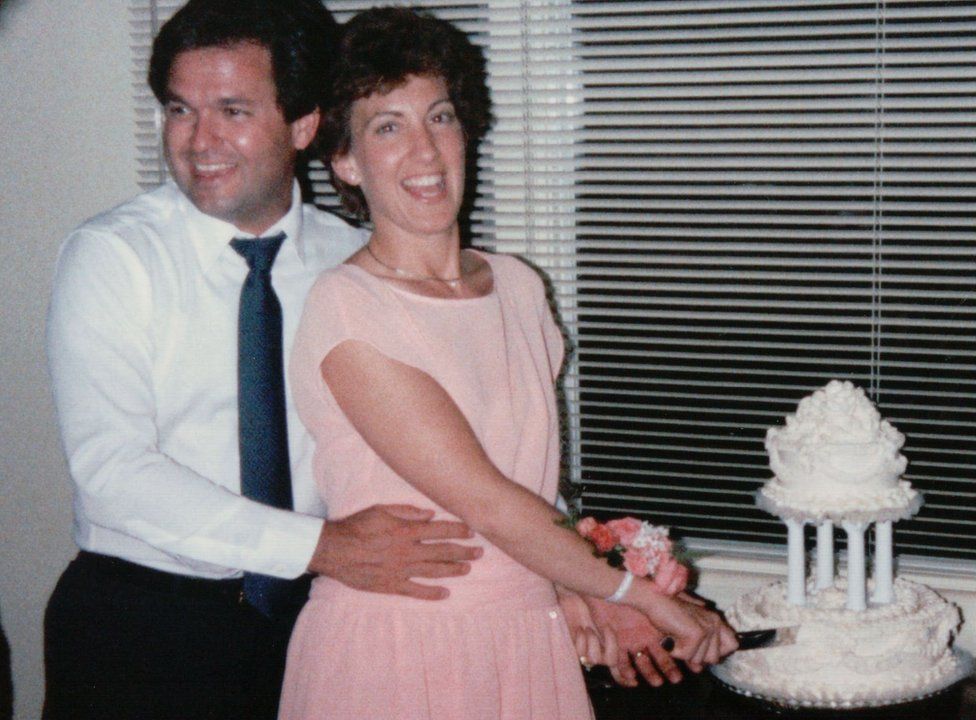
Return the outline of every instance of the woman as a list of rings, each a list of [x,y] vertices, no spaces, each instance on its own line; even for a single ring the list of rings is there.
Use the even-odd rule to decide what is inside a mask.
[[[623,586],[624,574],[593,555],[590,545],[557,523],[558,423],[553,385],[564,349],[538,277],[519,260],[460,249],[458,218],[464,192],[467,149],[484,134],[490,114],[482,58],[463,34],[447,23],[401,8],[364,11],[347,25],[337,61],[336,82],[323,119],[322,148],[345,205],[369,217],[375,229],[368,244],[337,269],[324,273],[310,293],[292,355],[291,382],[299,413],[316,440],[315,475],[332,513],[343,515],[375,501],[435,505],[443,515],[460,517],[479,535],[486,552],[466,577],[446,580],[451,596],[437,603],[362,592],[319,577],[292,636],[280,718],[589,718],[591,711],[573,645],[556,601],[553,581],[582,594],[619,599],[639,609],[676,641],[674,655],[693,663],[713,663],[736,646],[731,632],[714,613],[684,599],[665,596],[645,577]]]

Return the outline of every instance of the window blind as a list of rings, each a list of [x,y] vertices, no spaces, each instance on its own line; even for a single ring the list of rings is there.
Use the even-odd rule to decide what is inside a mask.
[[[166,179],[167,175],[159,129],[162,121],[161,111],[146,81],[152,42],[161,25],[183,4],[183,0],[130,0],[130,46],[132,63],[136,156],[137,161],[136,176],[139,185],[144,191],[157,186]]]
[[[895,527],[899,553],[976,561],[976,23],[976,1],[695,0],[642,2],[595,0],[429,0],[415,3],[457,23],[486,49],[497,122],[482,147],[472,228],[478,244],[521,254],[547,273],[573,349],[564,380],[567,403],[567,470],[581,490],[585,511],[600,515],[636,514],[670,525],[682,537],[783,543],[782,523],[754,508],[753,494],[770,475],[762,439],[768,426],[780,425],[802,397],[836,377],[864,386],[884,416],[907,435],[908,479],[926,495],[920,516]],[[138,77],[140,180],[151,186],[163,177],[151,99],[141,80],[152,29],[180,3],[134,1],[133,43]],[[373,2],[327,1],[341,21]],[[320,171],[316,187],[326,198],[328,185]]]
[[[926,494],[927,505],[916,520],[897,525],[900,552],[974,559],[976,452],[976,324],[974,105],[976,7],[971,3],[682,2],[678,3],[578,2],[572,28],[586,90],[584,127],[578,139],[575,301],[578,305],[580,460],[585,505],[601,512],[648,514],[675,525],[685,536],[782,542],[782,524],[753,507],[753,493],[770,475],[762,441],[767,427],[781,424],[800,398],[837,376],[866,388],[882,413],[907,435],[908,479]]]

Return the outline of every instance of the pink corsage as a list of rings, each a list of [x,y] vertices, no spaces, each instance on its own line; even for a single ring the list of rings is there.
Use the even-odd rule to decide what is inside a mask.
[[[590,516],[580,519],[575,526],[577,532],[593,544],[597,555],[605,557],[612,566],[621,567],[636,576],[649,576],[662,594],[675,595],[685,589],[689,576],[688,568],[672,555],[672,542],[668,536],[668,528],[654,525],[629,517],[611,520],[605,523],[600,523]]]

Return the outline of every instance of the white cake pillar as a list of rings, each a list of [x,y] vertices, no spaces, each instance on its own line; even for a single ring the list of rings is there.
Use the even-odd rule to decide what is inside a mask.
[[[788,586],[787,599],[790,604],[800,606],[805,605],[805,570],[804,525],[802,521],[794,519],[785,519],[788,531]]]
[[[834,558],[833,525],[830,520],[824,520],[817,528],[817,535],[816,588],[820,590],[832,587],[834,579]]]
[[[871,600],[880,604],[889,604],[894,600],[893,585],[893,540],[892,521],[884,521],[875,523],[874,592]]]
[[[848,541],[848,577],[847,608],[854,611],[862,611],[866,609],[866,586],[864,533],[866,528],[866,523],[844,522],[843,527],[846,532]]]

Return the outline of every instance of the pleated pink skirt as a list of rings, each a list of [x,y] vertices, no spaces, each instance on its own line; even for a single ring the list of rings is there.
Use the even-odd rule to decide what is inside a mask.
[[[427,602],[354,591],[328,579],[320,578],[295,628],[290,645],[279,720],[588,720],[593,717],[578,659],[550,585],[543,583],[511,592],[493,592],[493,598],[478,603],[445,601]]]

